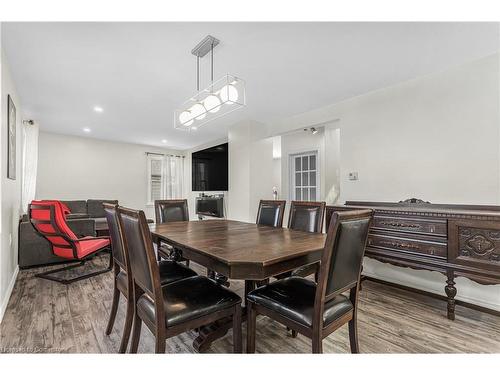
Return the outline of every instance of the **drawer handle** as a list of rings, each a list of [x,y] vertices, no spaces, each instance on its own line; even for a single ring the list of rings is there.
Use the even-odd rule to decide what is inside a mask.
[[[412,244],[394,241],[381,241],[382,246],[383,245],[387,245],[398,248],[405,249],[409,249],[418,250],[421,248],[417,245]]]
[[[383,221],[385,222],[381,222],[381,225],[389,226],[392,227],[403,228],[420,229],[422,225],[418,224],[412,224],[399,222],[389,221],[391,222]]]

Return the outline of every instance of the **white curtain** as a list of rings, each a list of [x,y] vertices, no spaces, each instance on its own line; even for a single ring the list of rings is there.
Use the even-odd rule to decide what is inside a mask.
[[[184,168],[184,157],[169,155],[165,156],[165,174],[164,172],[165,180],[164,186],[165,192],[165,199],[178,199],[183,198],[184,190],[183,192]]]
[[[21,202],[22,206],[21,211],[26,214],[28,205],[35,197],[37,172],[38,152],[38,146],[39,128],[38,124],[23,124],[23,132],[22,163],[22,189]]]

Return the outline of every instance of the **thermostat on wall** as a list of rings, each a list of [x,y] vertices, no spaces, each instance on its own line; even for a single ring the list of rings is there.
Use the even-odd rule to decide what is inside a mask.
[[[358,172],[349,172],[348,176],[349,180],[356,181],[354,180],[358,180]]]

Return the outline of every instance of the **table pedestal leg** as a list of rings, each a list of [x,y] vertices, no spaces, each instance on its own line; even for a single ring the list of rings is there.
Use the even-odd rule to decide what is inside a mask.
[[[193,347],[196,351],[201,352],[206,352],[210,347],[211,343],[227,334],[228,330],[232,328],[232,319],[228,318],[224,318],[214,323],[201,327],[198,332],[198,336],[196,338],[193,342]],[[245,280],[245,295],[243,299],[245,306],[246,304],[246,296],[248,292],[252,291],[255,287],[256,283],[252,280]],[[242,313],[242,322],[246,320],[246,309],[244,306]]]

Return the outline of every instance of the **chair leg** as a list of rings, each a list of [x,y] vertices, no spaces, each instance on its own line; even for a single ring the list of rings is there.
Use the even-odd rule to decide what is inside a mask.
[[[160,332],[156,332],[155,337],[155,353],[158,354],[163,354],[165,353],[166,345],[166,341],[165,334]]]
[[[361,285],[359,282],[359,285],[355,287],[350,290],[349,298],[353,306],[353,315],[351,319],[348,324],[351,353],[359,353],[358,333],[357,326],[357,312],[358,296]],[[361,275],[360,278],[361,280]]]
[[[255,345],[256,323],[256,313],[253,307],[253,303],[247,301],[247,306],[246,304],[247,310],[247,353],[255,353]]]
[[[188,259],[187,258],[185,263],[188,268],[190,265],[190,260]]]
[[[138,313],[134,313],[134,319],[130,349],[130,353],[137,353],[140,336],[141,332],[142,322],[140,318],[137,314]]]
[[[107,326],[105,333],[108,335],[111,333],[115,320],[119,303],[120,295],[121,294],[117,287],[116,282],[116,278],[115,276],[114,283],[114,287],[112,303],[110,314]]]
[[[125,353],[127,348],[131,331],[133,321],[134,313],[134,304],[133,299],[129,297],[127,300],[127,306],[125,322],[122,337],[120,346],[119,351],[119,353]]]
[[[242,330],[241,326],[242,320],[242,309],[240,304],[236,304],[235,307],[233,317],[233,352],[236,353],[242,353],[242,334],[241,330]]]
[[[298,333],[297,332],[297,331],[292,329],[291,332],[291,334],[292,338],[296,338]]]
[[[321,354],[322,352],[322,340],[321,336],[317,335],[313,335],[312,340],[312,353],[317,354]]]
[[[352,317],[354,318],[350,320],[348,324],[349,332],[349,337],[350,343],[351,353],[356,354],[354,353],[359,353],[358,333],[357,332],[357,321],[355,317]]]

